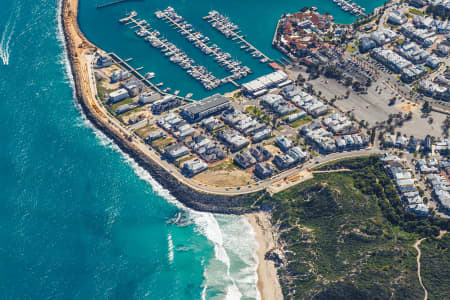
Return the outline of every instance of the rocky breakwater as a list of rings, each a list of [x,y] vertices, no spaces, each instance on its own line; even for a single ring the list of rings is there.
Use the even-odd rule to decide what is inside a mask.
[[[251,206],[254,201],[264,193],[263,191],[248,194],[236,195],[231,196],[202,192],[191,187],[183,183],[163,168],[156,162],[140,151],[133,143],[133,138],[128,136],[122,130],[112,126],[111,117],[104,113],[98,105],[92,94],[91,87],[85,54],[89,51],[96,51],[97,47],[87,40],[78,25],[78,0],[63,0],[63,4],[61,12],[61,16],[66,46],[71,67],[71,70],[74,81],[76,97],[86,117],[97,128],[110,138],[126,153],[130,156],[178,200],[187,206],[196,210],[218,213],[239,214],[247,213],[257,209]]]

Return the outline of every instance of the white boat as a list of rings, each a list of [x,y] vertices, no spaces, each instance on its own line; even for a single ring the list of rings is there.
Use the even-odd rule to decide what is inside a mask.
[[[145,78],[147,79],[151,79],[155,77],[155,73],[153,72],[149,72],[145,74]]]

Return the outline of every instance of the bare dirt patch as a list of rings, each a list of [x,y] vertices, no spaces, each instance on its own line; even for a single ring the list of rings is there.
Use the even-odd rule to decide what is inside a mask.
[[[275,156],[276,155],[280,153],[282,151],[279,148],[273,145],[265,145],[264,148],[266,148],[271,154]]]
[[[236,169],[231,171],[229,170],[217,170],[213,171],[207,170],[194,177],[194,180],[202,184],[217,186],[228,187],[236,187],[246,185],[250,182],[250,184],[254,182],[252,174],[243,170]]]
[[[419,110],[419,106],[417,104],[409,102],[403,102],[396,106],[396,107],[399,111],[403,113],[407,113],[411,112],[415,113]]]

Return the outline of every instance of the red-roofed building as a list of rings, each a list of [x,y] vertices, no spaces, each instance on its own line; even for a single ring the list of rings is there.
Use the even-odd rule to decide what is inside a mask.
[[[309,55],[318,51],[321,47],[328,46],[322,42],[320,35],[325,33],[331,29],[333,22],[333,17],[328,14],[322,15],[309,9],[308,11],[285,15],[280,21],[277,29],[276,38],[274,41],[274,46],[287,55],[299,58]]]

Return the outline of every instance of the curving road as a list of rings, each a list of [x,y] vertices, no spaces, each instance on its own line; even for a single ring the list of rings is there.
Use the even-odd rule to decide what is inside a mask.
[[[98,100],[96,96],[97,92],[96,89],[95,80],[92,68],[93,60],[93,56],[86,55],[87,68],[87,72],[89,79],[89,85],[91,92],[91,101],[96,102],[96,106],[103,112],[102,117],[106,118],[108,123],[117,129],[124,135],[133,137],[131,142],[133,146],[156,162],[164,169],[181,182],[197,190],[205,193],[225,195],[230,195],[228,196],[257,192],[265,189],[272,184],[301,171],[309,169],[326,163],[345,158],[364,156],[375,154],[382,154],[383,151],[376,149],[365,149],[357,151],[336,153],[314,159],[303,165],[283,172],[267,180],[244,186],[238,187],[217,187],[205,185],[197,183],[190,179],[183,176],[175,166],[160,158],[156,151],[152,150],[149,146],[139,139],[128,130],[116,119],[108,114],[105,108]],[[135,129],[146,123],[140,122],[134,125],[131,129]]]

